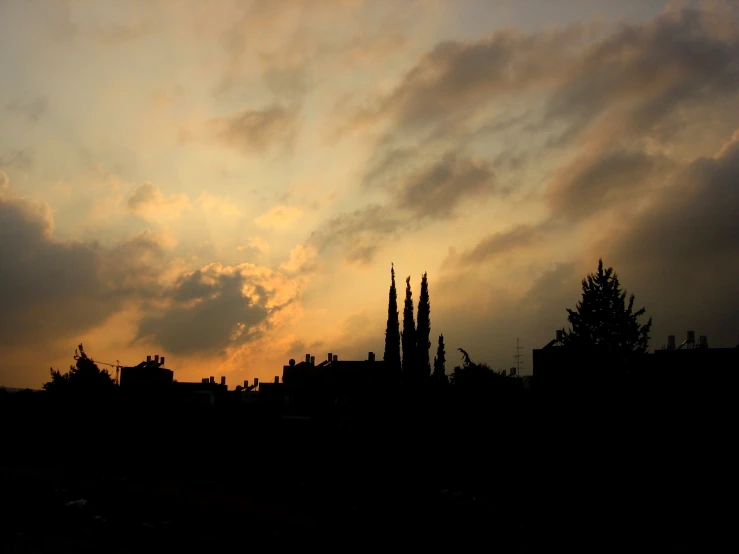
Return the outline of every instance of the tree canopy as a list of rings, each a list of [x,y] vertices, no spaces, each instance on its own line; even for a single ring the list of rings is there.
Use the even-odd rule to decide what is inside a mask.
[[[43,385],[44,390],[57,393],[92,393],[111,390],[115,387],[115,382],[107,370],[101,370],[84,351],[82,344],[79,344],[79,352],[75,352],[76,364],[70,367],[69,372],[63,373],[59,370],[50,369],[51,380]]]
[[[622,289],[617,275],[611,267],[605,269],[600,258],[597,272],[589,274],[582,282],[583,295],[581,300],[577,302],[575,310],[567,309],[569,322],[572,328],[563,331],[563,344],[585,349],[598,350],[619,360],[634,353],[644,353],[648,350],[649,334],[652,323],[651,317],[646,324],[639,324],[638,318],[644,315],[647,310],[643,307],[634,311],[634,294],[630,295],[627,302],[627,292]]]

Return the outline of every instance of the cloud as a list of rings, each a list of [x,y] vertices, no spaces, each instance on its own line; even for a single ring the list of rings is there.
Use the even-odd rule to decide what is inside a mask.
[[[721,35],[716,33],[717,15],[705,11],[681,10],[664,13],[643,25],[624,25],[615,33],[586,50],[563,84],[549,100],[546,118],[562,118],[582,126],[592,125],[599,114],[628,103],[627,116],[623,124],[638,132],[650,129],[668,117],[674,115],[681,106],[688,108],[707,100],[728,95],[734,98],[739,84],[739,68],[735,62],[739,53],[739,21],[729,19],[722,22],[729,25],[730,33]],[[689,117],[684,111],[680,116]]]
[[[665,156],[659,154],[651,155],[639,149],[606,149],[578,156],[564,167],[560,169],[548,186],[547,199],[555,217],[564,217],[568,219],[578,219],[593,216],[605,209],[612,209],[621,202],[633,202],[635,194],[640,194],[651,185],[661,183],[675,164]]]
[[[251,236],[246,239],[243,244],[237,246],[237,250],[247,256],[260,256],[270,251],[270,245],[262,236]]]
[[[724,345],[733,346],[739,332],[739,294],[736,290],[736,283],[739,279],[739,220],[736,216],[739,205],[739,190],[736,185],[736,177],[739,173],[739,133],[714,156],[696,159],[684,167],[676,178],[675,185],[660,192],[653,200],[649,209],[624,225],[624,232],[605,242],[605,248],[614,261],[614,267],[623,267],[632,277],[639,302],[644,302],[655,317],[655,332],[659,342],[663,335],[678,334],[689,328],[712,336]]]
[[[20,346],[38,346],[64,340],[76,340],[79,334],[101,323],[122,306],[125,300],[156,293],[152,288],[156,280],[157,266],[152,263],[162,254],[153,237],[138,237],[122,242],[108,250],[95,243],[55,240],[52,235],[53,222],[50,209],[46,205],[7,195],[0,195],[0,282],[4,283],[0,291],[0,303],[3,307],[3,317],[0,321],[0,349],[11,349]]]
[[[456,265],[469,266],[493,260],[504,254],[519,253],[521,249],[541,240],[543,236],[541,228],[537,226],[526,224],[519,224],[508,230],[489,235],[478,242],[471,250],[458,254],[452,254],[445,260],[444,265],[449,266]]]
[[[269,326],[271,316],[297,299],[298,290],[289,284],[285,277],[269,270],[248,264],[233,266],[224,266],[219,263],[213,263],[201,269],[181,274],[164,294],[169,305],[141,319],[137,340],[143,339],[152,341],[175,354],[224,354],[228,348],[253,341],[262,336]]]
[[[483,199],[492,192],[493,174],[492,168],[485,160],[462,158],[454,153],[450,153],[436,163],[415,173],[403,184],[398,196],[398,207],[411,211],[418,217],[445,218],[452,216],[455,208],[465,200],[471,198]]]
[[[319,254],[328,251],[339,250],[347,261],[357,263],[369,263],[383,242],[390,239],[399,229],[414,223],[401,220],[398,216],[393,215],[384,207],[377,205],[371,205],[351,212],[337,215],[312,232],[307,242],[308,245],[315,247]]]
[[[159,188],[149,182],[144,182],[136,187],[127,201],[127,206],[129,210],[140,215],[151,216],[157,218],[178,218],[182,211],[190,207],[190,203],[187,195],[181,194],[165,196]]]
[[[18,113],[25,116],[31,123],[37,123],[46,112],[48,107],[48,98],[43,96],[31,101],[16,100],[7,104],[5,108],[8,111]]]
[[[309,273],[317,269],[318,265],[318,252],[315,246],[307,244],[297,244],[290,252],[290,256],[288,261],[280,265],[280,270],[290,275],[305,274]]]
[[[277,105],[273,105],[260,110],[246,110],[238,112],[226,117],[220,117],[212,119],[206,124],[212,135],[223,144],[245,153],[262,153],[274,147],[280,147],[284,150],[289,148],[297,135],[299,126],[298,114],[296,109]]]
[[[302,217],[303,211],[300,207],[296,206],[279,205],[272,208],[265,213],[255,218],[254,222],[261,227],[275,229],[283,229],[291,227]]]
[[[409,130],[420,130],[469,120],[486,109],[501,94],[518,92],[534,87],[553,87],[570,68],[576,58],[573,53],[589,42],[600,27],[577,24],[564,28],[527,34],[511,29],[501,30],[486,38],[470,41],[446,41],[438,44],[406,73],[398,87],[391,93],[378,99],[373,108],[362,110],[354,119],[352,126],[381,121],[390,117],[397,128]]]

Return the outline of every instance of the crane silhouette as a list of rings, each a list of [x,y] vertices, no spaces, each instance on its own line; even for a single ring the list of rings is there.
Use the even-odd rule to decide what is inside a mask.
[[[82,343],[80,343],[75,351],[74,358],[75,360],[84,359],[88,359],[91,363],[109,366],[116,369],[115,378],[115,384],[118,386],[121,367],[119,359],[118,361],[117,359],[115,364],[109,362],[99,361],[94,360],[87,355],[84,351]]]

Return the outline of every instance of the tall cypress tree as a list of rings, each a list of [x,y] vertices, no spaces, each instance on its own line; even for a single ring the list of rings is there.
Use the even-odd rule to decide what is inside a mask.
[[[403,353],[403,374],[407,380],[415,381],[417,369],[416,358],[416,331],[414,319],[414,312],[410,280],[410,275],[406,280],[406,292],[404,308],[403,329],[401,336]]]
[[[385,338],[385,347],[383,359],[391,369],[399,370],[401,366],[400,343],[399,317],[397,303],[397,293],[396,289],[394,268],[391,263],[391,285],[389,291],[388,314]]]
[[[431,345],[430,340],[430,305],[427,275],[425,272],[422,277],[417,316],[416,340],[417,342],[417,362],[419,373],[424,379],[428,379],[431,374],[429,351]]]
[[[434,359],[434,367],[433,376],[436,381],[445,381],[447,380],[445,364],[445,348],[443,335],[439,335],[438,342],[437,353]]]

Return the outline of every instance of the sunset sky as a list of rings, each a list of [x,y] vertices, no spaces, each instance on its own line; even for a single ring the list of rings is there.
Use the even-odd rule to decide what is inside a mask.
[[[391,261],[398,274],[400,303],[408,274],[417,300],[421,274],[429,272],[432,351],[441,332],[446,337],[448,369],[459,363],[458,346],[497,369],[513,366],[517,337],[523,346],[525,373],[531,372],[531,351],[551,340],[580,296],[580,281],[603,258],[654,319],[651,348],[660,348],[670,333],[682,340],[688,328],[708,337],[710,346],[735,346],[739,341],[739,7],[736,1],[579,0],[461,1],[406,0],[204,1],[200,0],[2,0],[0,12],[0,385],[40,388],[51,367],[66,369],[79,342],[94,359],[133,365],[149,354],[164,355],[179,381],[226,375],[231,387],[245,379],[272,379],[289,359],[334,352],[343,360],[383,353]]]

